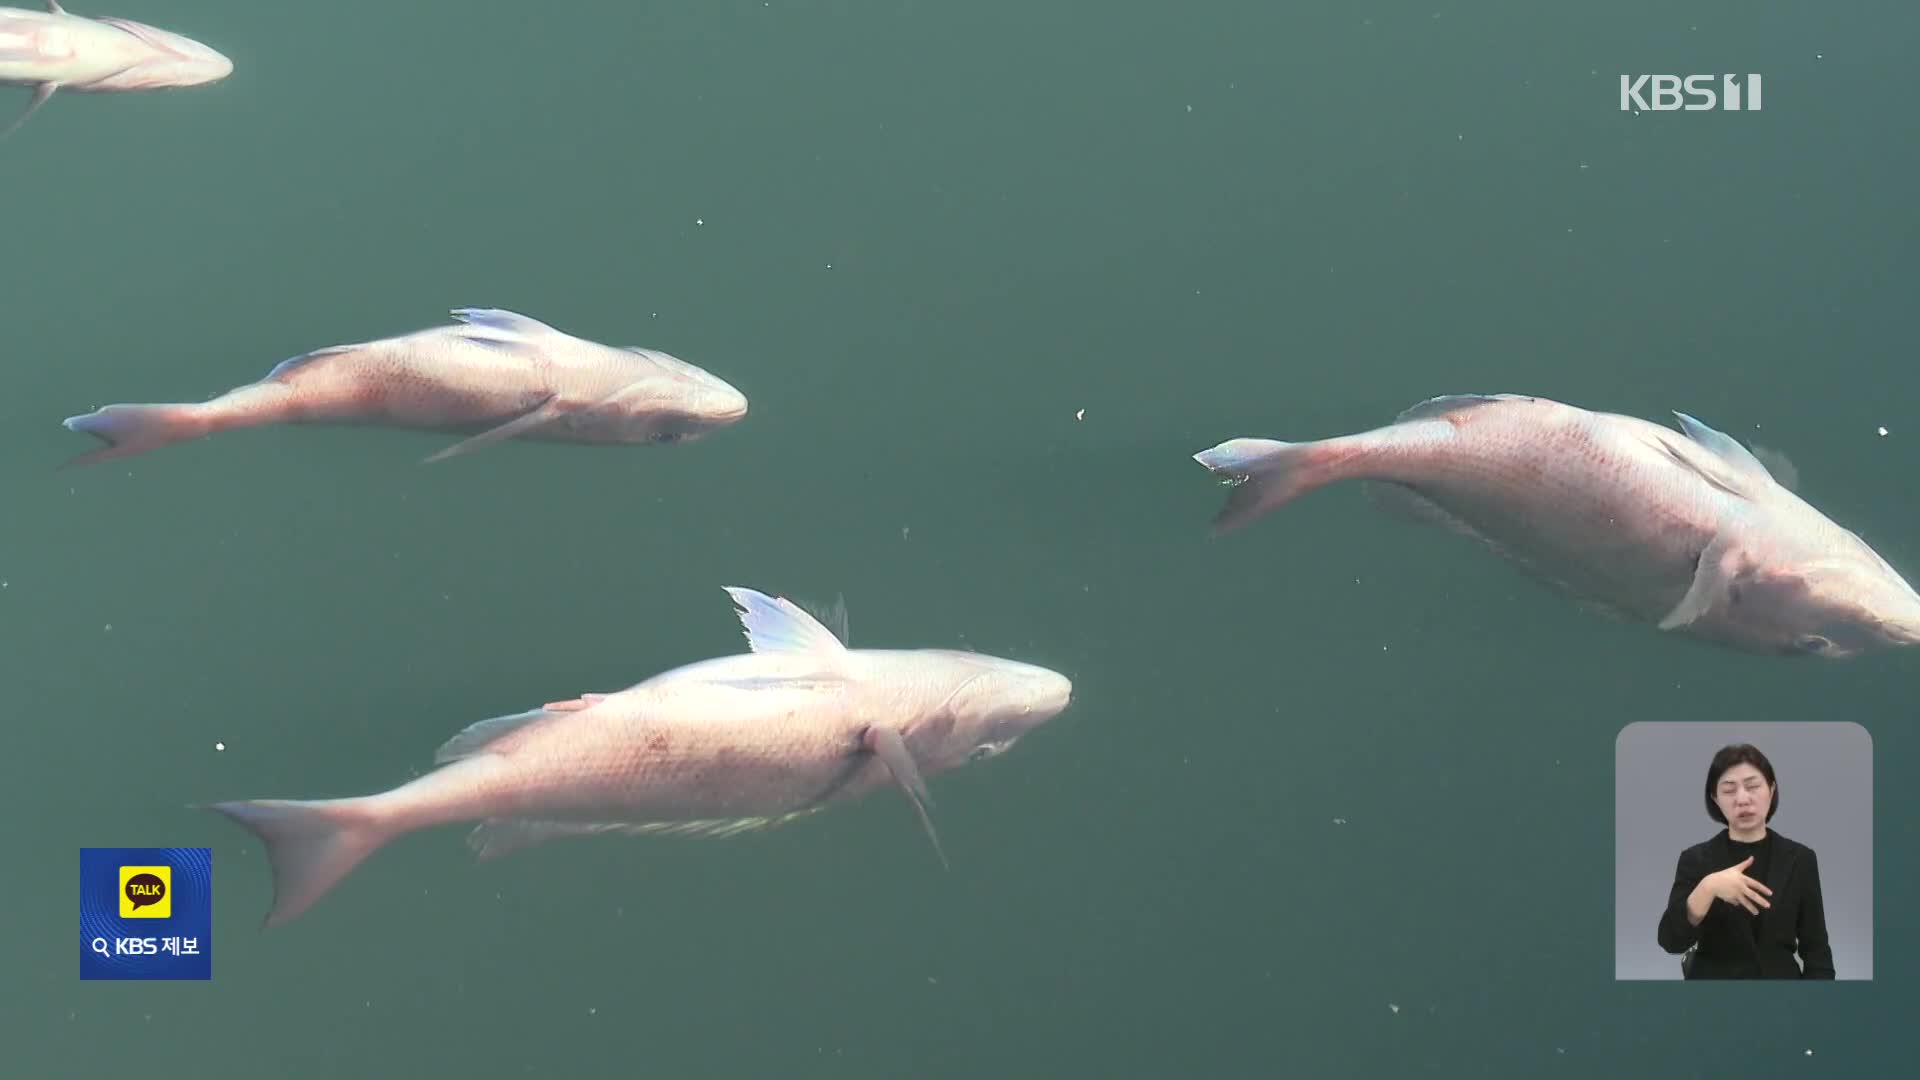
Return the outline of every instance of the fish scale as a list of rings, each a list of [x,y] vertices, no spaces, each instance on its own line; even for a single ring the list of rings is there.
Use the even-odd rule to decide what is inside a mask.
[[[1749,652],[1838,658],[1920,642],[1920,594],[1870,546],[1778,482],[1755,454],[1732,438],[1680,412],[1680,432],[1631,416],[1591,411],[1535,396],[1449,395],[1416,405],[1387,426],[1355,434],[1299,443],[1261,438],[1234,438],[1194,455],[1197,461],[1234,486],[1213,524],[1216,534],[1237,529],[1317,488],[1349,479],[1363,482],[1383,509],[1475,539],[1496,554],[1593,609]]]
[[[445,824],[477,822],[468,845],[485,859],[557,838],[612,834],[722,837],[787,824],[893,783],[908,798],[943,864],[947,860],[932,822],[927,778],[999,754],[1068,705],[1073,684],[1057,672],[1007,659],[942,649],[854,649],[798,604],[741,587],[729,587],[748,639],[749,652],[686,664],[616,692],[590,694],[476,722],[441,744],[433,771],[379,794],[330,800],[241,800],[209,806],[262,838],[273,870],[275,899],[266,924],[285,922],[308,909],[368,855],[401,834]]]
[[[33,92],[25,109],[0,132],[0,139],[10,135],[58,92],[95,93],[146,91],[204,85],[221,81],[233,71],[232,62],[222,54],[192,39],[127,19],[111,17],[87,17],[68,14],[56,0],[47,0],[44,11],[0,7],[0,85],[29,87]]]
[[[73,465],[131,456],[224,431],[280,424],[394,428],[468,436],[426,458],[434,462],[508,439],[604,445],[676,442],[696,439],[741,420],[748,408],[745,396],[723,380],[683,360],[655,350],[612,347],[567,334],[530,317],[499,309],[464,308],[453,311],[460,325],[432,328],[392,338],[320,349],[280,362],[263,378],[200,403],[113,404],[63,422],[68,428],[95,436],[107,445],[72,458]]]

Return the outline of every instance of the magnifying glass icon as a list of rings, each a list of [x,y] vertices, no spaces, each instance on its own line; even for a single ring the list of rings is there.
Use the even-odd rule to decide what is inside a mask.
[[[102,956],[111,958],[107,940],[103,937],[94,937],[91,942],[91,947],[93,951]]]

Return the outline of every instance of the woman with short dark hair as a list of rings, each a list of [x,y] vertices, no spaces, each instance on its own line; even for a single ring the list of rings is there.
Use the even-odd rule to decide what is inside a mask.
[[[1752,744],[1735,744],[1717,751],[1708,769],[1704,794],[1708,816],[1725,827],[1711,839],[1687,848],[1680,854],[1668,904],[1658,924],[1658,942],[1668,953],[1685,954],[1682,971],[1688,979],[1785,978],[1834,979],[1835,973],[1825,922],[1817,860],[1812,849],[1769,829],[1780,801],[1772,763]]]

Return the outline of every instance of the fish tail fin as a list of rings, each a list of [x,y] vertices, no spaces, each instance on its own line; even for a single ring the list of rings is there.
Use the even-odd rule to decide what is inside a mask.
[[[62,424],[70,430],[94,436],[107,445],[79,455],[66,462],[66,466],[89,464],[110,459],[137,455],[167,445],[201,437],[213,430],[211,421],[203,407],[190,404],[112,404],[90,413],[68,418]]]
[[[1212,522],[1215,535],[1236,529],[1335,478],[1314,466],[1317,455],[1315,443],[1293,443],[1261,438],[1234,438],[1194,455],[1195,460],[1232,485],[1232,491]]]
[[[367,797],[327,800],[253,800],[216,803],[203,808],[216,811],[251,831],[264,843],[273,874],[274,904],[262,923],[263,928],[281,924],[305,912],[367,857],[395,835],[384,819],[372,811]]]

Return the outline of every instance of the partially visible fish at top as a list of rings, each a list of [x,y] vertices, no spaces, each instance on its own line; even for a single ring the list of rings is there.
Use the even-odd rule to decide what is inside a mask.
[[[465,439],[425,457],[430,463],[509,439],[587,444],[667,444],[694,440],[738,421],[749,411],[746,397],[733,386],[701,368],[663,352],[635,347],[613,347],[576,337],[527,316],[500,309],[463,308],[452,311],[458,323],[380,340],[325,348],[281,362],[262,379],[200,403],[115,404],[63,421],[70,430],[95,436],[107,445],[69,459],[70,466],[126,457],[226,430],[282,424],[369,426],[466,435]]]
[[[1380,509],[1473,538],[1505,560],[1599,612],[1752,653],[1838,658],[1920,643],[1920,595],[1875,549],[1785,487],[1755,452],[1691,416],[1678,412],[1679,432],[1632,416],[1590,411],[1538,397],[1501,394],[1439,396],[1406,410],[1390,425],[1355,434],[1303,442],[1238,437],[1196,454],[1194,459],[1234,486],[1214,525],[1216,533],[1236,529],[1316,488],[1344,480],[1361,480]],[[1767,451],[1781,477],[1793,472],[1778,455]]]
[[[688,663],[616,692],[586,694],[473,724],[441,745],[434,770],[379,794],[320,800],[239,800],[209,805],[262,840],[272,869],[275,897],[265,925],[277,925],[302,914],[374,851],[403,834],[448,823],[478,821],[468,843],[485,860],[558,838],[607,834],[720,837],[775,827],[892,786],[905,794],[944,865],[927,778],[1000,754],[1068,706],[1074,688],[1067,676],[1037,665],[961,650],[849,648],[844,613],[822,620],[788,599],[730,585],[750,651]]]
[[[130,20],[108,17],[89,18],[70,14],[55,0],[47,0],[45,11],[0,7],[0,85],[28,87],[33,91],[25,110],[0,133],[2,138],[15,130],[59,90],[86,93],[140,91],[205,85],[225,79],[234,70],[231,60],[213,49],[192,39]]]

